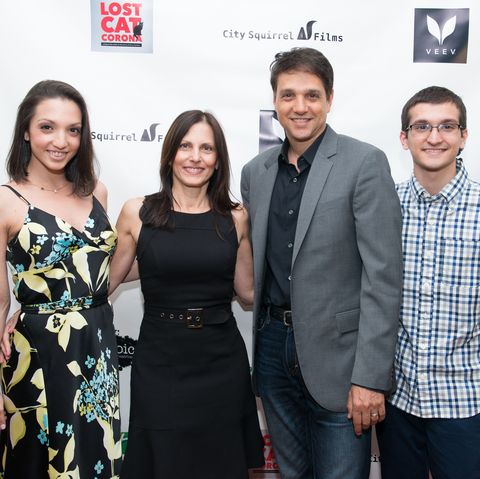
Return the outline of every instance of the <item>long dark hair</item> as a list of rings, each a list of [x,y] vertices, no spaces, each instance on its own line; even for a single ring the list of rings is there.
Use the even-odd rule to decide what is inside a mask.
[[[212,114],[198,110],[190,110],[182,113],[174,120],[165,137],[161,153],[160,170],[161,188],[159,192],[145,197],[144,202],[140,210],[140,218],[145,225],[169,229],[174,227],[173,214],[173,206],[174,200],[172,191],[173,179],[172,167],[180,144],[185,136],[193,125],[204,121],[212,128],[217,156],[217,167],[209,181],[207,192],[211,210],[215,213],[224,216],[230,215],[232,210],[239,205],[230,199],[230,162],[225,138],[221,126]]]
[[[17,182],[24,182],[28,176],[28,167],[31,157],[30,143],[25,140],[25,133],[29,128],[31,120],[39,103],[47,99],[60,98],[73,101],[80,109],[82,118],[80,144],[77,154],[72,159],[65,168],[65,176],[67,180],[73,183],[73,192],[80,196],[89,196],[93,191],[96,184],[95,163],[88,112],[84,98],[75,88],[65,82],[52,80],[44,80],[33,86],[19,106],[14,131],[12,144],[8,154],[6,167],[9,178]]]

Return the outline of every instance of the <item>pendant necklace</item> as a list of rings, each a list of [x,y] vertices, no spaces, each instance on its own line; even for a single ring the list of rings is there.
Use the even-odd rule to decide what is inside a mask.
[[[61,186],[57,188],[50,189],[33,183],[29,180],[28,181],[29,183],[34,186],[38,188],[43,191],[46,191],[55,193],[55,194],[66,187],[69,183],[68,182]]]

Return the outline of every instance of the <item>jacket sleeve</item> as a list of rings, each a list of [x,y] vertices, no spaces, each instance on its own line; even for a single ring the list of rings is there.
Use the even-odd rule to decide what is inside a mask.
[[[359,332],[351,383],[373,389],[388,391],[392,388],[392,372],[399,321],[399,315],[403,275],[401,236],[402,221],[399,201],[391,175],[387,159],[383,152],[374,148],[365,157],[359,171],[353,197],[353,207],[357,245],[362,261]]]
[[[242,201],[244,206],[250,214],[249,208],[250,206],[250,196],[249,198],[250,189],[249,165],[249,163],[242,168],[241,177],[241,189]]]

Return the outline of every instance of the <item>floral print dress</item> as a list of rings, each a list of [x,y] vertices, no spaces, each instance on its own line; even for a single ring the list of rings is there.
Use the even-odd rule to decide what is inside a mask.
[[[111,479],[119,477],[121,456],[118,368],[112,310],[107,297],[109,266],[116,244],[116,233],[99,201],[93,196],[93,206],[83,231],[79,231],[61,219],[31,205],[17,192],[10,188],[30,206],[23,225],[16,238],[8,244],[7,262],[12,272],[15,296],[22,305],[22,313],[12,336],[12,356],[2,369],[2,386],[8,418],[7,427],[0,435],[0,477],[7,479]]]

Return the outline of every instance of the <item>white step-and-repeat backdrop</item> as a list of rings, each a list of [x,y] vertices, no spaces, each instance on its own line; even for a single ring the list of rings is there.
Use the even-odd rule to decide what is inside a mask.
[[[140,0],[136,2],[88,0],[20,0],[1,3],[0,56],[0,157],[6,158],[18,105],[33,84],[44,79],[58,79],[74,84],[86,98],[91,116],[93,142],[100,165],[100,178],[109,188],[109,214],[115,220],[125,199],[159,190],[159,157],[163,138],[173,119],[184,110],[196,108],[212,111],[224,126],[232,161],[232,194],[238,198],[241,167],[262,149],[281,139],[284,133],[272,114],[272,94],[269,82],[269,65],[277,52],[300,46],[316,47],[329,58],[335,70],[335,96],[329,123],[338,131],[377,145],[386,151],[395,181],[405,180],[411,173],[411,159],[399,143],[400,112],[405,101],[419,89],[434,84],[448,87],[463,97],[468,109],[470,135],[463,157],[473,179],[480,179],[480,96],[478,92],[480,65],[480,11],[476,0],[436,0],[385,2],[381,0],[322,2],[311,0],[296,2],[281,0],[214,0],[171,2]],[[130,363],[142,315],[140,285],[136,282],[122,287],[113,299],[121,365],[122,431],[128,428]],[[251,314],[234,304],[239,326],[250,351]],[[266,430],[265,471],[255,472],[254,477],[275,478],[275,462]],[[378,450],[373,444],[371,479],[380,478]],[[2,170],[0,180],[6,180],[6,173]]]

